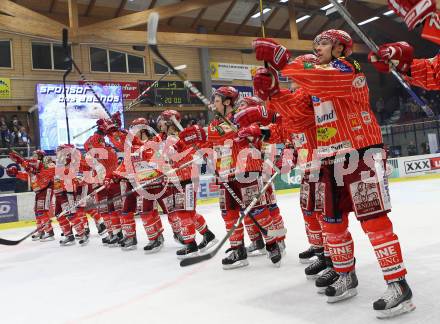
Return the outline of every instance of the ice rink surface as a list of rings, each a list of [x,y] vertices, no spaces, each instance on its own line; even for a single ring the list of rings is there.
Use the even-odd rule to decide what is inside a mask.
[[[59,234],[56,241],[41,243],[28,240],[17,246],[0,246],[0,323],[8,324],[23,323],[149,323],[201,323],[205,324],[218,323],[317,323],[378,323],[371,305],[385,290],[385,285],[371,246],[354,216],[350,215],[350,229],[354,238],[359,283],[358,296],[337,304],[326,304],[326,297],[317,294],[313,281],[307,281],[303,272],[304,266],[298,262],[297,254],[308,246],[299,207],[298,193],[278,196],[280,208],[288,229],[287,253],[280,268],[274,268],[266,257],[249,258],[250,265],[245,268],[229,271],[222,270],[221,263],[226,247],[212,260],[188,268],[180,268],[174,252],[179,247],[172,239],[170,227],[164,219],[166,245],[158,254],[144,255],[142,248],[147,241],[143,228],[138,224],[138,250],[123,252],[118,248],[103,247],[97,234],[93,234],[88,246],[82,247],[78,245],[61,248],[58,243]],[[414,293],[413,302],[418,306],[414,312],[386,321],[388,323],[440,323],[440,203],[440,179],[390,184],[393,210],[390,216],[401,242],[408,273],[407,279]],[[204,215],[212,231],[220,238],[226,233],[217,204],[198,206],[198,211]],[[0,237],[17,239],[29,232],[31,228],[0,231]]]

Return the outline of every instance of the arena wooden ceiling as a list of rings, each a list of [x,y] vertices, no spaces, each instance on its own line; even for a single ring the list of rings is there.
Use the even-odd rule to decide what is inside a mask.
[[[249,48],[252,39],[257,36],[261,36],[261,26],[260,17],[251,17],[259,12],[259,0],[14,0],[0,0],[0,29],[41,38],[60,39],[62,28],[68,26],[74,43],[146,44],[145,28],[150,11],[159,11],[161,18],[158,39],[160,43],[187,46],[204,46],[220,48]],[[276,38],[293,50],[310,50],[312,37],[321,31],[329,28],[350,29],[338,13],[320,9],[330,2],[323,0],[264,0],[264,7],[271,10],[263,14],[266,36]],[[421,41],[415,33],[409,33],[399,18],[394,15],[387,16],[383,15],[388,9],[386,0],[344,0],[344,4],[358,23],[376,15],[379,19],[363,27],[380,42],[403,39],[412,42]],[[365,46],[356,46],[357,51],[366,52]],[[356,41],[360,43],[359,39],[351,33]]]

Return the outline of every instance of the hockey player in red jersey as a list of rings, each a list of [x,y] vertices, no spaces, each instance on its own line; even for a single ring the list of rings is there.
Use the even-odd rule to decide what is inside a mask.
[[[379,72],[384,73],[391,73],[390,64],[393,64],[398,72],[402,73],[410,84],[428,90],[440,90],[440,52],[435,57],[428,59],[415,59],[413,56],[414,50],[412,46],[405,42],[397,42],[395,43],[389,43],[381,45],[377,53],[370,52],[368,59]]]
[[[152,148],[145,145],[149,137],[143,139],[143,133],[148,122],[143,118],[138,118],[132,121],[129,131],[120,128],[120,123],[114,121],[119,121],[119,115],[117,114],[110,119],[100,121],[104,128],[103,132],[120,152],[124,152],[124,160],[112,174],[121,178],[121,187],[122,193],[128,192],[134,188],[141,185],[145,182],[151,182],[142,189],[142,192],[152,195],[158,199],[149,199],[136,192],[124,198],[122,210],[122,220],[125,236],[122,248],[126,250],[136,248],[137,244],[135,214],[139,215],[143,223],[149,242],[144,248],[145,253],[151,253],[158,252],[163,246],[163,229],[160,217],[157,208],[157,204],[161,205],[165,211],[165,206],[160,196],[164,189],[163,178],[152,182],[150,181],[157,177],[162,173],[153,165],[152,159],[154,155]],[[157,143],[158,139],[152,141]]]
[[[317,147],[317,136],[312,99],[302,88],[295,85],[294,93],[286,89],[280,89],[276,86],[272,88],[273,95],[270,101],[270,109],[282,115],[282,125],[270,125],[270,142],[277,142],[286,137],[295,147],[297,156],[297,164],[302,175],[300,194],[300,204],[305,223],[306,232],[310,245],[309,249],[299,254],[300,262],[305,263],[315,256],[319,257],[304,270],[308,279],[316,279],[315,283],[320,292],[337,279],[338,275],[333,268],[326,240],[326,235],[323,229],[322,199],[316,199],[315,195],[316,189],[316,177],[320,169],[320,165],[314,153]],[[254,86],[255,92],[264,98],[268,98],[269,94],[266,90],[271,87],[274,79],[277,86],[278,81],[276,73],[264,68],[258,70],[254,78]],[[311,54],[296,57],[295,62],[317,64],[317,57]],[[318,277],[319,273],[324,270],[323,274]]]
[[[86,152],[85,156],[87,164],[91,166],[93,171],[96,176],[94,179],[99,186],[104,186],[104,188],[95,194],[95,199],[99,204],[98,211],[102,217],[107,231],[107,237],[102,239],[103,244],[112,247],[119,246],[123,239],[121,221],[122,199],[116,199],[113,203],[104,203],[120,195],[121,191],[118,178],[114,176],[113,172],[118,166],[118,160],[115,149],[105,142],[104,133],[106,125],[98,123],[98,129],[93,135],[88,138],[84,144],[84,148]]]
[[[24,171],[19,171],[14,165],[6,170],[7,174],[11,177],[15,177],[26,182],[30,179],[32,189],[35,193],[35,201],[34,210],[36,219],[36,223],[38,231],[32,236],[33,240],[47,241],[54,240],[54,234],[49,214],[49,211],[52,198],[53,180],[55,172],[55,165],[51,163],[45,158],[46,154],[43,150],[34,150],[32,158],[28,159],[23,158],[22,156],[15,152],[10,152],[9,158],[26,170]]]
[[[246,249],[248,256],[252,256],[265,255],[266,253],[264,241],[261,233],[256,224],[252,221],[250,217],[244,217],[244,225],[250,239],[251,243]],[[276,196],[273,183],[266,191],[265,195],[267,204],[272,220],[274,229],[280,230],[285,228],[283,219],[281,215],[280,210],[277,204]],[[248,108],[260,106],[264,106],[265,104],[263,100],[256,96],[254,97],[244,97],[238,100],[237,105],[237,112],[243,111]],[[276,148],[274,144],[270,144],[263,141],[261,150],[264,155],[265,159],[269,159],[273,162],[276,152]],[[277,237],[277,241],[283,254],[285,253],[285,235]],[[265,126],[271,121],[268,117],[264,123],[259,125]]]
[[[354,211],[373,247],[387,284],[387,292],[372,305],[378,317],[389,317],[411,311],[416,307],[411,303],[412,293],[405,279],[406,271],[398,238],[387,215],[391,208],[386,176],[384,171],[385,161],[381,131],[369,105],[369,95],[365,77],[358,63],[348,57],[352,51],[352,39],[346,32],[338,30],[328,30],[317,36],[314,41],[316,54],[320,64],[293,62],[287,65],[290,55],[284,47],[269,39],[257,39],[254,43],[257,59],[266,61],[285,75],[291,78],[312,96],[317,132],[317,157],[321,159],[323,164],[318,188],[325,199],[324,208],[324,230],[327,234],[327,241],[334,268],[340,275],[337,281],[326,288],[325,293],[328,297],[328,302],[336,302],[356,295],[358,282],[355,272],[354,245],[348,227],[348,213]],[[269,86],[267,90],[273,93],[275,89]],[[360,195],[367,200],[356,199]]]
[[[204,145],[206,147],[213,147],[214,153],[215,170],[218,184],[222,187],[220,191],[220,207],[227,231],[229,230],[238,219],[240,214],[240,207],[225,187],[230,187],[244,204],[248,205],[252,199],[262,188],[260,177],[262,170],[262,162],[261,155],[253,146],[259,143],[250,143],[245,133],[241,135],[233,131],[229,125],[219,118],[209,124],[207,135],[201,127],[194,126],[188,127],[178,136],[188,144]],[[240,224],[229,239],[231,247],[225,253],[231,252],[222,262],[224,269],[231,269],[249,265],[247,254],[244,244],[244,233],[243,224]],[[238,91],[232,87],[220,87],[213,95],[214,100],[213,104],[216,110],[231,120],[234,113],[233,107],[238,98]],[[273,225],[269,211],[266,206],[265,196],[264,195],[250,213],[263,228],[272,229]],[[275,237],[265,236],[266,249],[272,262],[279,267],[281,259],[281,253]],[[256,159],[253,153],[258,156]]]
[[[197,180],[199,175],[198,169],[198,165],[194,162],[183,168],[181,166],[195,159],[197,155],[198,148],[193,145],[182,140],[178,136],[178,128],[180,125],[180,114],[174,110],[169,110],[162,112],[157,122],[163,142],[160,154],[165,164],[171,169],[176,169],[175,173],[168,176],[168,186],[165,196],[165,202],[168,215],[171,220],[178,220],[179,234],[185,246],[176,252],[178,258],[182,259],[206,250],[213,246],[217,241],[214,234],[209,229],[203,216],[196,212],[196,194],[198,186]],[[196,229],[203,237],[201,243],[197,244],[195,239],[196,233]]]

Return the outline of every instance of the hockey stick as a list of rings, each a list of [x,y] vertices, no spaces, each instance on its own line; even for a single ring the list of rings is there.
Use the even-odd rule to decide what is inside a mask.
[[[173,71],[169,69],[168,71],[157,80],[155,81],[149,86],[134,100],[126,107],[128,108],[124,108],[124,112],[129,111],[135,106],[141,103],[142,101],[142,97],[158,84],[161,81],[167,76],[171,74]],[[73,137],[73,139],[75,139],[87,133],[97,127],[97,125],[95,125],[81,132]],[[181,65],[174,68],[177,70],[181,70],[186,68],[186,65]]]
[[[329,0],[337,9],[340,14],[344,19],[350,26],[369,48],[373,52],[377,53],[379,48],[377,44],[363,32],[361,28],[354,22],[350,14],[345,7],[344,7],[335,0]],[[391,72],[412,98],[422,109],[428,117],[433,117],[434,114],[430,107],[413,91],[409,85],[404,79],[397,71],[394,65],[391,64]]]
[[[91,91],[100,104],[101,106],[109,117],[111,117],[111,115],[100,98],[96,93],[93,88],[93,84],[89,82],[79,68],[76,63],[68,52],[67,49],[67,39],[68,31],[65,27],[63,30],[63,47],[64,45],[64,40],[65,38],[66,53],[67,59],[70,64],[74,67],[76,71],[79,75],[81,79]]]
[[[41,228],[37,228],[22,238],[18,240],[12,240],[4,239],[0,238],[0,245],[5,245],[12,246],[17,245],[28,238],[29,237],[38,231]]]
[[[256,204],[261,197],[266,191],[270,185],[271,185],[278,173],[275,172],[259,193],[253,199],[243,212],[237,221],[218,244],[216,248],[209,253],[193,257],[189,257],[184,259],[180,262],[180,266],[183,267],[195,264],[213,258],[219,251],[225,243],[237,228],[242,222],[244,218]]]
[[[67,137],[67,141],[69,145],[70,143],[70,131],[68,115],[67,99],[66,80],[67,76],[69,75],[72,70],[72,65],[68,63],[68,67],[63,75],[63,85],[64,99],[65,117],[66,121]],[[67,45],[68,41],[68,30],[64,28],[62,31],[62,45],[64,49],[66,57],[69,57]]]
[[[185,76],[180,72],[175,69],[171,64],[160,52],[157,45],[157,38],[156,38],[159,19],[159,14],[156,12],[154,12],[149,15],[148,24],[148,45],[151,51],[171,70],[175,73],[178,78],[182,80],[186,88],[187,88],[200,100],[201,100],[205,107],[211,111],[210,106],[211,103],[209,99],[204,96],[194,85],[191,81],[187,80]],[[220,113],[216,110],[214,110],[214,114],[225,121],[235,132],[237,128],[227,119]]]

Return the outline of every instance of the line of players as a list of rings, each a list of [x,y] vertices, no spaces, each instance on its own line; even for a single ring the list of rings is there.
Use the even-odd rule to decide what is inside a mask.
[[[104,236],[103,243],[110,246],[119,246],[125,250],[133,249],[137,246],[135,215],[140,216],[149,240],[144,249],[147,253],[158,252],[164,244],[162,223],[157,208],[158,203],[167,215],[176,240],[185,246],[175,253],[181,258],[206,250],[216,243],[215,235],[210,231],[203,216],[196,212],[196,185],[193,180],[198,178],[199,164],[187,162],[201,160],[197,156],[203,149],[212,148],[215,154],[204,156],[213,159],[220,191],[220,209],[228,231],[240,216],[240,204],[220,185],[226,182],[246,206],[263,186],[262,178],[263,158],[242,157],[240,153],[246,149],[261,150],[261,143],[252,143],[246,138],[235,132],[221,119],[216,119],[208,126],[208,137],[203,129],[196,126],[178,133],[180,115],[177,111],[169,110],[161,114],[158,121],[159,134],[148,134],[145,119],[139,118],[133,121],[129,131],[121,129],[120,115],[116,114],[110,118],[97,121],[97,130],[84,144],[84,155],[72,145],[65,144],[58,147],[56,161],[46,158],[43,150],[36,151],[32,159],[25,159],[13,151],[9,157],[23,168],[24,172],[12,167],[7,170],[8,174],[24,180],[29,177],[36,195],[35,208],[38,231],[32,239],[44,241],[55,239],[49,213],[53,194],[54,206],[53,214],[57,216],[63,237],[59,244],[63,246],[75,243],[75,236],[81,246],[87,243],[90,231],[86,215],[90,214],[95,221],[99,234]],[[230,238],[230,253],[222,262],[224,268],[229,269],[248,265],[247,256],[267,254],[273,264],[279,265],[285,248],[284,235],[273,237],[262,234],[251,218],[247,217]],[[268,230],[284,230],[284,224],[271,187],[250,213],[258,224]],[[262,104],[258,98],[243,98],[235,111],[238,98],[238,91],[231,87],[221,87],[215,94],[214,104],[232,119],[236,112],[242,113],[252,105]],[[244,226],[251,240],[251,245],[246,249],[244,245]],[[202,235],[202,242],[195,244],[196,230]],[[117,150],[125,153],[122,162],[118,163]],[[175,171],[165,177],[160,176],[170,169]],[[141,191],[133,191],[133,187],[143,186]],[[88,208],[91,203],[99,204],[97,208]],[[204,145],[195,146],[195,139]],[[106,137],[113,145],[106,144]],[[244,182],[239,181],[242,177],[246,178]]]

